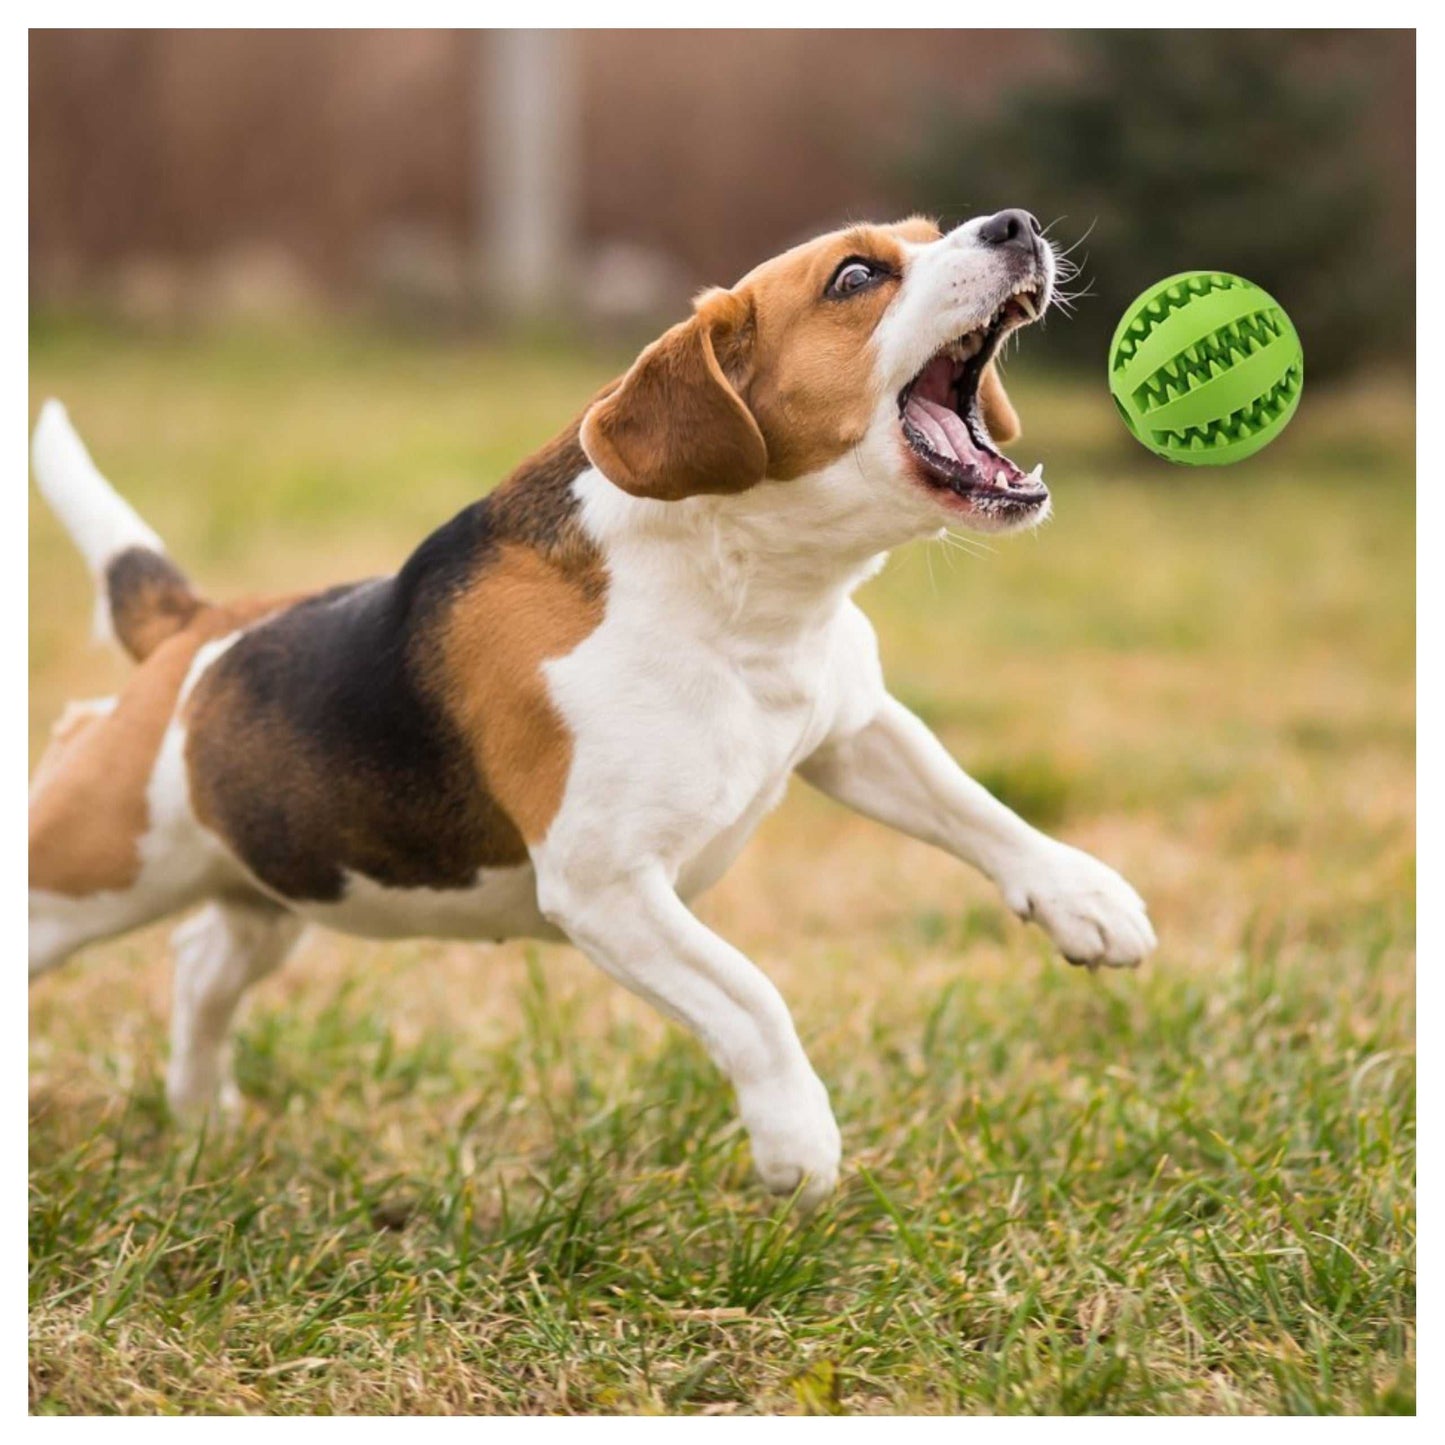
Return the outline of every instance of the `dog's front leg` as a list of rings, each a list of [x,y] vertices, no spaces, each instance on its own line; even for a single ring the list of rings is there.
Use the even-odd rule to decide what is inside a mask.
[[[1090,855],[1050,838],[1027,824],[961,769],[926,725],[892,697],[885,697],[871,721],[859,730],[827,741],[797,769],[815,787],[866,815],[940,847],[981,870],[996,883],[1007,905],[1021,917],[1041,924],[1070,962],[1133,967],[1154,948],[1156,940],[1141,898],[1118,873]]]
[[[770,981],[746,957],[707,928],[682,903],[660,867],[650,866],[624,876],[604,879],[549,869],[539,865],[539,903],[545,915],[610,976],[692,1031],[733,1084],[759,1176],[772,1192],[798,1195],[805,1208],[815,1206],[835,1187],[842,1144],[826,1091],[805,1054],[784,1001]]]

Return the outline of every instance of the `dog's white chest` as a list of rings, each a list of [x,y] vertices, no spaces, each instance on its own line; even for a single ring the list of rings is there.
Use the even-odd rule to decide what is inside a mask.
[[[747,679],[743,685],[750,702],[737,704],[735,715],[723,721],[721,740],[707,751],[729,763],[730,775],[718,806],[698,816],[698,836],[680,861],[677,889],[685,899],[712,887],[735,859],[766,815],[781,801],[794,766],[816,746],[819,730],[817,723],[821,691],[815,669],[779,669]]]
[[[626,597],[591,638],[547,670],[552,693],[576,740],[566,796],[546,845],[571,857],[604,860],[598,867],[626,867],[630,860],[658,860],[672,873],[684,898],[716,883],[767,813],[781,799],[791,772],[834,727],[850,672],[865,686],[875,673],[869,662],[872,634],[858,635],[848,605],[810,629],[758,639],[729,634],[690,635],[678,626],[678,609],[659,600],[646,608]],[[861,645],[864,654],[858,666],[847,665]]]

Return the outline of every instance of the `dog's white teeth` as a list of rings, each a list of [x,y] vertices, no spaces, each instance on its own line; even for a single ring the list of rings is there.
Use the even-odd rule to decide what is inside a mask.
[[[1033,296],[1026,292],[1019,292],[1018,299],[1020,306],[1026,313],[1031,321],[1037,319],[1038,312]]]
[[[1043,480],[1043,463],[1039,462],[1031,471],[1028,475],[1029,479],[1037,483],[1042,484]]]
[[[949,342],[941,349],[941,353],[956,363],[964,363],[978,354],[983,344],[982,333],[972,332],[962,338]]]

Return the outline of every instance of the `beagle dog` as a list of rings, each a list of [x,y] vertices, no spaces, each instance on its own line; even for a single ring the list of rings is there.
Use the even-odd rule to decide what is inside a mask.
[[[992,362],[1001,340],[1049,307],[1056,260],[1030,214],[1012,209],[942,232],[925,219],[851,227],[784,252],[727,289],[710,289],[550,444],[420,544],[396,574],[308,595],[221,603],[202,598],[167,555],[159,538],[105,482],[55,401],[38,418],[32,461],[40,489],[84,554],[97,582],[99,622],[139,664],[119,696],[70,707],[34,777],[30,816],[30,967],[33,978],[88,944],[204,902],[177,931],[169,1102],[182,1115],[231,1099],[226,1034],[244,991],[279,966],[307,921],[358,935],[571,939],[606,973],[694,1032],[732,1084],[762,1183],[811,1207],[836,1185],[840,1131],[781,996],[758,968],[692,914],[687,903],[722,875],[794,774],[861,813],[945,849],[994,880],[1007,907],[1044,928],[1072,963],[1135,966],[1156,942],[1142,900],[1113,869],[1029,826],[964,773],[922,722],[886,692],[873,630],[850,596],[894,546],[954,524],[996,533],[1036,526],[1051,505],[1039,469],[1026,475],[998,450],[1019,428]]]

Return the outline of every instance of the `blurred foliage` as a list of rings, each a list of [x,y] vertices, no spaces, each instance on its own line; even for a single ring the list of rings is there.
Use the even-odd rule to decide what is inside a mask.
[[[1412,246],[1386,230],[1410,222],[1394,214],[1378,174],[1378,156],[1366,133],[1370,92],[1362,69],[1341,77],[1319,62],[1300,33],[1189,31],[1081,33],[1073,72],[1044,84],[1036,79],[1007,95],[990,122],[956,109],[923,123],[924,141],[903,161],[901,178],[925,205],[956,218],[962,176],[972,211],[1019,204],[1035,210],[1064,248],[1088,236],[1075,253],[1085,296],[1075,321],[1051,340],[1060,354],[1101,364],[1116,320],[1138,292],[1168,274],[1188,269],[1221,269],[1245,275],[1270,291],[1288,309],[1304,341],[1309,375],[1338,375],[1381,353],[1413,352]]]

